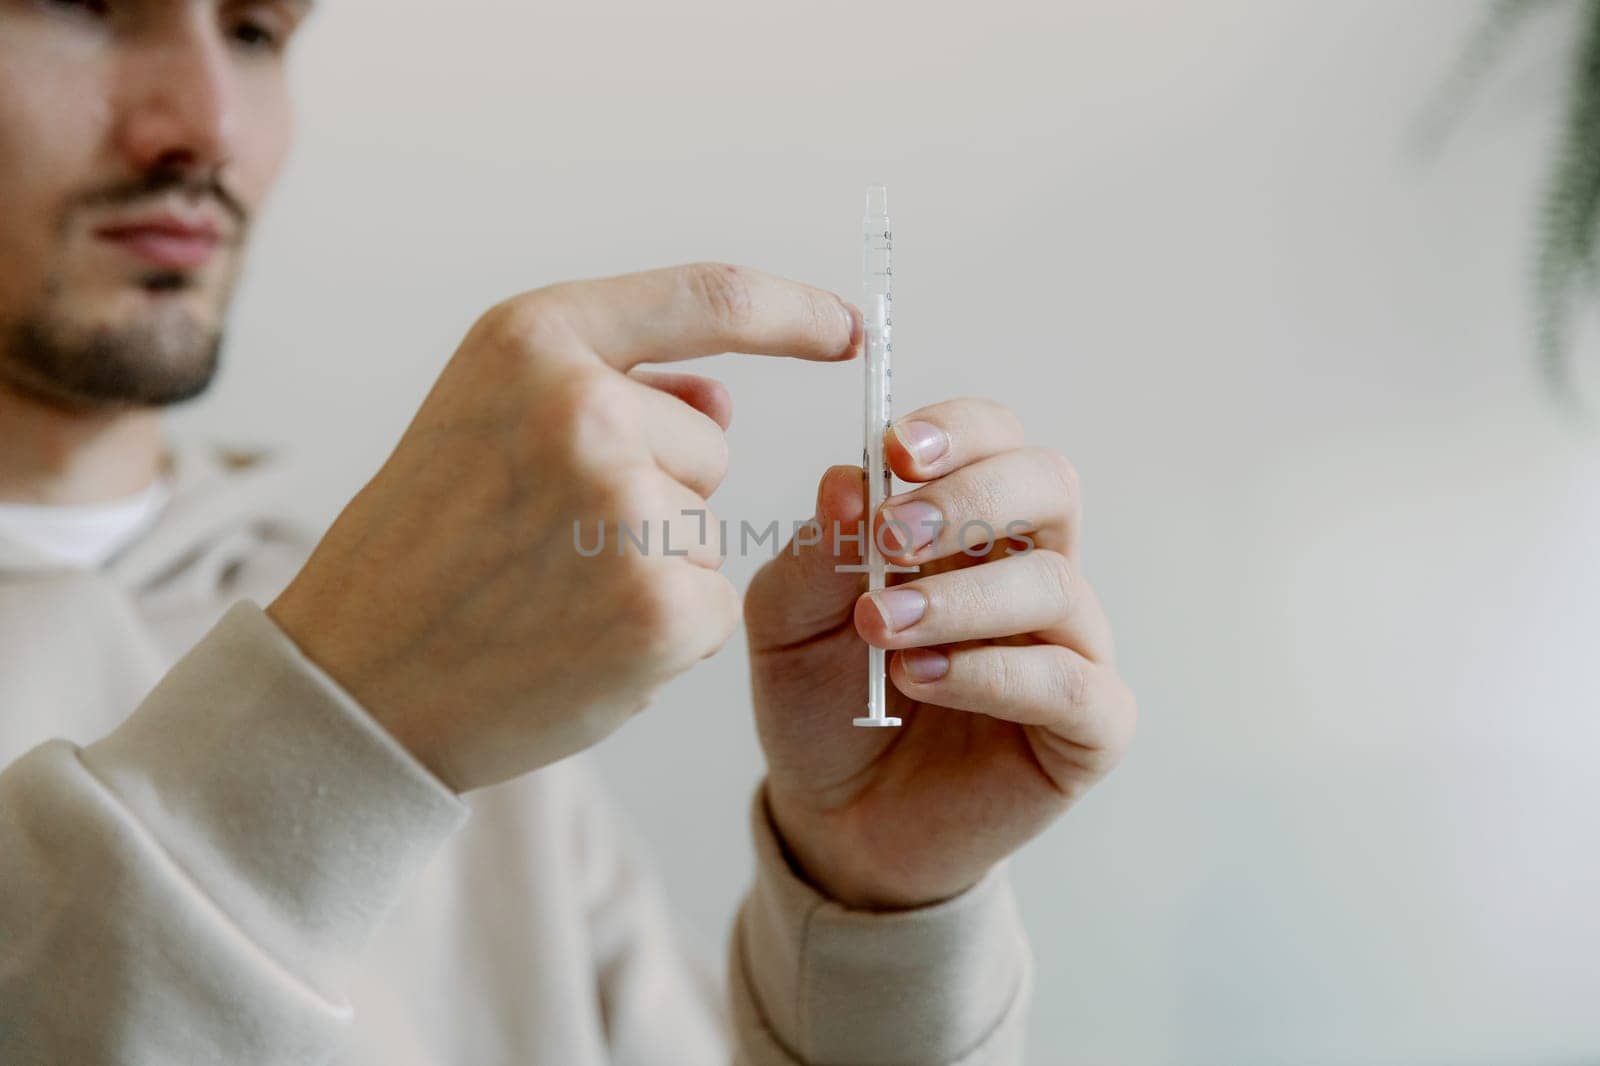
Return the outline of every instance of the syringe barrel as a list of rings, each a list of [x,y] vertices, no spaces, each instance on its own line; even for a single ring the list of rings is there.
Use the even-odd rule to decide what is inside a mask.
[[[880,185],[869,187],[864,222],[864,266],[863,273],[867,294],[890,293],[892,280],[892,231],[888,212],[886,187]]]
[[[879,185],[869,187],[864,222],[863,298],[866,384],[865,424],[866,444],[863,464],[868,472],[869,520],[888,495],[893,480],[883,450],[883,437],[892,419],[892,232],[888,215],[886,187]],[[869,587],[874,590],[884,588],[884,561],[875,541],[868,545]]]
[[[871,519],[890,493],[892,477],[884,449],[884,436],[892,417],[892,378],[889,364],[890,350],[889,297],[884,292],[868,295],[864,312],[866,318],[865,339],[865,379],[866,389],[863,466],[868,475],[868,530],[871,531]],[[884,587],[884,560],[875,537],[867,547],[866,558],[869,565],[869,588],[876,590]]]

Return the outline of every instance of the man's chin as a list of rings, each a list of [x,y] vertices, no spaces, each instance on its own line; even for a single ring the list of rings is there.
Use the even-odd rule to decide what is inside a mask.
[[[220,363],[221,332],[213,305],[196,291],[158,288],[156,292],[127,293],[112,312],[80,319],[60,313],[39,315],[0,325],[0,374],[32,393],[73,409],[168,406],[196,398],[210,386]]]

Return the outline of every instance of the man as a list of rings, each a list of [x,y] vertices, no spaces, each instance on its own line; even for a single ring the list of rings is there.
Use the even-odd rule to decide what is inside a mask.
[[[465,337],[390,457],[313,548],[279,518],[280,476],[262,459],[167,442],[158,412],[206,388],[249,221],[270,187],[289,136],[283,53],[307,12],[300,0],[0,0],[0,766],[0,1063],[237,1063],[1018,1063],[1031,966],[1001,862],[1110,768],[1130,737],[1134,703],[1113,668],[1110,629],[1077,568],[1077,493],[1064,459],[1025,443],[1015,416],[990,401],[952,400],[906,416],[887,441],[896,473],[918,487],[891,501],[895,558],[922,571],[889,591],[863,596],[857,542],[801,535],[758,574],[743,603],[766,776],[750,807],[758,867],[728,943],[727,999],[688,961],[637,848],[577,759],[674,677],[720,647],[740,619],[740,599],[694,532],[726,466],[727,392],[710,380],[640,366],[724,351],[847,360],[860,344],[860,313],[830,294],[750,270],[707,264],[544,288],[497,305]],[[899,730],[852,729],[865,686],[863,639],[890,649]],[[575,551],[572,530],[665,521],[683,555]],[[853,530],[865,513],[860,469],[831,468],[815,496],[820,528]],[[984,549],[984,526],[1013,534]]]

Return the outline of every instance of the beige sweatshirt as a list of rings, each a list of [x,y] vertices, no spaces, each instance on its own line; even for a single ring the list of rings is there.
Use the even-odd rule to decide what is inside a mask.
[[[960,898],[895,915],[852,912],[817,894],[784,861],[758,789],[749,808],[757,863],[727,946],[725,983],[681,940],[641,847],[578,757],[460,799],[446,789],[289,641],[261,610],[301,565],[313,539],[281,518],[293,477],[281,462],[179,443],[171,449],[172,498],[153,526],[96,572],[70,569],[0,539],[0,1064],[307,1064],[572,1066],[1019,1063],[1032,962],[1002,865]]]

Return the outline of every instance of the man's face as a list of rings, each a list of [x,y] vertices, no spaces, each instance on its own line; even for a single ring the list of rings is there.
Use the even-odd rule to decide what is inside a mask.
[[[223,316],[238,270],[248,223],[276,177],[291,130],[283,51],[306,11],[307,0],[0,0],[0,382],[71,408],[172,403],[203,391],[215,369]]]

